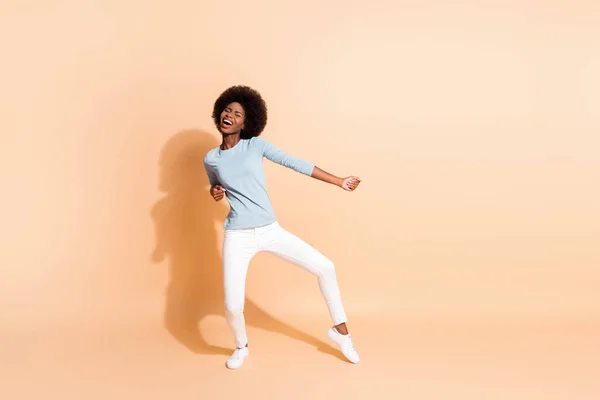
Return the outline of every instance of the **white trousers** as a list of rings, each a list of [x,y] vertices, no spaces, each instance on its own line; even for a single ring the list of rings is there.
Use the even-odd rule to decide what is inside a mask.
[[[329,259],[305,242],[282,228],[279,223],[275,222],[264,227],[245,229],[226,230],[224,234],[223,254],[224,291],[226,316],[228,324],[234,336],[236,346],[240,348],[246,346],[248,341],[246,331],[244,315],[245,293],[246,278],[250,261],[258,252],[264,251],[269,252],[314,274],[318,279],[321,292],[325,300],[334,326],[346,322],[346,316],[342,303],[334,265]]]

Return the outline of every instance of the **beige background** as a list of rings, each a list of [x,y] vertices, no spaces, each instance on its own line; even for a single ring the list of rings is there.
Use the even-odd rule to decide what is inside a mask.
[[[600,295],[600,5],[590,1],[292,1],[56,1],[30,0],[0,4],[1,74],[0,108],[2,201],[0,325],[8,398],[139,398],[162,398],[179,393],[180,398],[230,398],[232,381],[240,391],[252,383],[256,398],[323,398],[336,394],[359,398],[381,391],[383,398],[544,398],[598,398]],[[222,364],[233,345],[223,319],[219,266],[222,223],[228,208],[209,199],[201,158],[220,141],[210,117],[213,102],[225,87],[247,84],[261,91],[270,107],[265,139],[338,175],[358,175],[364,181],[355,193],[347,193],[266,162],[270,194],[281,223],[335,261],[344,298],[363,364],[345,366],[322,341],[329,321],[314,277],[269,255],[254,259],[248,280],[249,333],[256,347],[246,369],[229,376]],[[283,378],[285,371],[312,377]],[[324,355],[306,344],[326,347]]]

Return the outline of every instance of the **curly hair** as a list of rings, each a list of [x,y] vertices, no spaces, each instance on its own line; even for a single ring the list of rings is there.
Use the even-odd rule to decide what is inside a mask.
[[[220,118],[221,114],[226,107],[233,102],[237,102],[241,104],[245,112],[245,126],[240,135],[241,139],[248,139],[259,136],[265,128],[267,121],[267,107],[265,102],[259,92],[247,86],[237,85],[226,89],[218,98],[215,102],[213,108],[212,117],[217,128],[220,126]]]

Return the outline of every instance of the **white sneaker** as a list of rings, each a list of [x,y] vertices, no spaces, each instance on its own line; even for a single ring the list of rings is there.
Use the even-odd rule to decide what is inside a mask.
[[[236,349],[230,358],[227,360],[226,365],[229,369],[237,369],[241,367],[248,356],[249,355],[249,351],[248,347],[243,347],[245,348],[236,348]]]
[[[350,334],[344,335],[340,334],[335,327],[328,330],[328,337],[337,344],[340,349],[346,358],[351,362],[356,364],[361,360],[353,344],[352,339]]]

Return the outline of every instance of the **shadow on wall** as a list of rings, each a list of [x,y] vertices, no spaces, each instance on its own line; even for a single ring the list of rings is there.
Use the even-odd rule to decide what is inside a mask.
[[[161,152],[159,162],[160,171],[159,188],[165,195],[153,205],[151,215],[154,222],[156,242],[152,257],[153,262],[160,263],[167,258],[170,270],[164,314],[164,326],[179,342],[195,353],[231,355],[234,342],[232,337],[232,349],[212,345],[206,342],[199,328],[200,321],[207,316],[216,315],[224,317],[224,305],[221,260],[221,251],[218,247],[216,224],[222,224],[228,211],[225,200],[217,204],[208,193],[208,183],[203,164],[204,155],[219,144],[215,137],[208,133],[196,130],[188,130],[177,133],[168,140]],[[343,359],[340,352],[331,346],[276,319],[246,297],[245,314],[247,325],[284,335],[317,347],[320,351]]]

